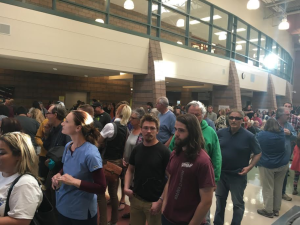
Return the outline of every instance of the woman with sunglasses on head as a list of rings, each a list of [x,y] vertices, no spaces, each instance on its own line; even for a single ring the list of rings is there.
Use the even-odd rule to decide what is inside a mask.
[[[98,130],[93,125],[93,118],[85,111],[76,110],[69,113],[62,125],[62,133],[70,136],[72,141],[67,144],[62,158],[63,168],[61,171],[52,178],[52,188],[56,190],[56,205],[59,215],[59,224],[78,225],[97,225],[97,198],[96,194],[104,194],[106,189],[106,183],[104,173],[102,167],[102,160],[98,148],[94,145],[98,145],[97,141],[100,135]]]
[[[37,181],[38,177],[38,158],[36,154],[29,135],[18,132],[11,133],[7,133],[0,136],[0,214],[0,224],[11,225],[29,225],[34,216],[38,206],[42,203],[43,196],[41,188]],[[12,184],[20,175],[23,175],[13,187],[9,200],[7,201],[8,190]],[[9,209],[6,216],[5,213],[5,208],[8,203]],[[25,173],[30,173],[30,175]]]

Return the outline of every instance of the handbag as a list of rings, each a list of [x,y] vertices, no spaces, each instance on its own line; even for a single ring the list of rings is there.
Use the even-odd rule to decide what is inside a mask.
[[[43,192],[43,199],[40,205],[37,209],[33,218],[30,224],[31,225],[56,225],[57,223],[55,214],[54,209],[52,205]],[[22,174],[14,180],[10,187],[8,191],[5,209],[4,214],[4,216],[8,216],[8,212],[10,211],[9,203],[9,199],[14,186],[24,174]],[[36,179],[32,174],[26,173],[27,174],[32,176]]]
[[[108,161],[107,162],[107,163],[103,165],[104,173],[107,180],[111,182],[117,181],[122,172],[122,168],[113,163],[112,163]]]
[[[62,157],[65,149],[65,146],[53,146],[55,147],[50,148],[46,155],[46,157],[52,159],[55,163],[60,162],[62,161]]]

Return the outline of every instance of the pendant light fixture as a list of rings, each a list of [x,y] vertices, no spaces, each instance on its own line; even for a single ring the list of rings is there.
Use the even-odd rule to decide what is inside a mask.
[[[133,10],[134,8],[134,2],[131,0],[126,0],[124,3],[124,8],[128,10]]]
[[[278,27],[279,30],[288,30],[289,28],[289,24],[286,17],[284,17]]]
[[[247,4],[247,9],[250,10],[255,10],[259,8],[260,7],[260,3],[259,0],[249,0]]]
[[[184,23],[185,23],[184,19],[179,19],[176,24],[177,27],[184,27]]]

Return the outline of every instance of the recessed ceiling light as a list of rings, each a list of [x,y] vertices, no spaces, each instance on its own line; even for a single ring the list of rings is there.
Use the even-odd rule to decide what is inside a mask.
[[[125,75],[127,73],[120,72],[120,75]]]
[[[213,20],[219,19],[222,18],[222,17],[218,15],[214,15],[213,18]],[[206,18],[202,18],[201,20],[206,21],[210,21],[210,17],[204,17]]]
[[[88,75],[84,75],[84,77],[88,77]]]
[[[182,45],[183,43],[181,41],[177,41],[177,45],[178,44]]]
[[[239,41],[235,42],[238,44],[246,43],[246,41]]]
[[[133,10],[134,8],[134,2],[131,0],[126,0],[124,3],[124,8],[128,10]]]
[[[213,34],[217,35],[227,35],[227,32],[223,31],[221,32],[217,32]]]
[[[94,21],[101,23],[104,23],[104,20],[99,18]]]
[[[131,88],[131,91],[133,91],[133,88]]]
[[[236,48],[237,51],[242,50],[242,45],[237,45]]]
[[[184,25],[185,22],[184,19],[178,19],[177,23],[176,21],[176,26],[179,27],[184,27],[185,23]]]
[[[55,71],[59,70],[57,68],[53,68],[54,72]]]

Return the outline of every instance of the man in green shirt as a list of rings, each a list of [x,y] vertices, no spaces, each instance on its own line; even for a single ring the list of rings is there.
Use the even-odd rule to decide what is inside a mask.
[[[215,179],[216,185],[218,181],[219,181],[221,172],[222,158],[221,154],[219,141],[216,133],[213,128],[210,127],[205,120],[203,120],[204,117],[206,113],[206,109],[205,107],[201,102],[197,101],[193,101],[189,103],[188,103],[186,107],[186,112],[190,114],[192,114],[196,116],[201,126],[202,133],[205,141],[205,150],[210,157],[214,168]],[[173,151],[175,147],[175,135],[174,135],[169,146],[169,150]],[[210,224],[210,219],[209,215],[210,213],[209,211],[206,217],[206,224]]]

